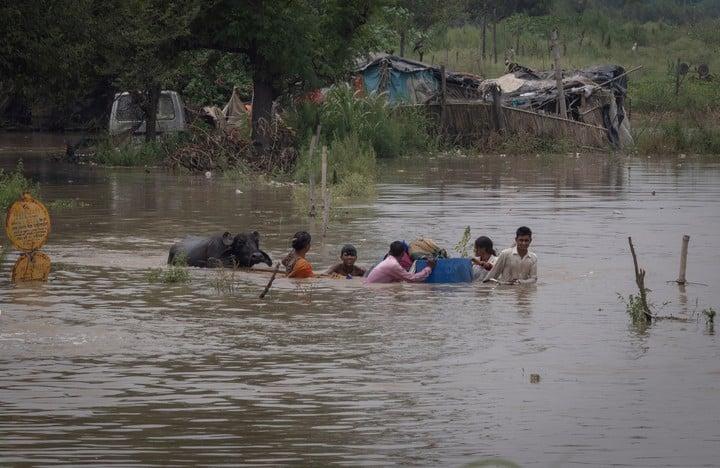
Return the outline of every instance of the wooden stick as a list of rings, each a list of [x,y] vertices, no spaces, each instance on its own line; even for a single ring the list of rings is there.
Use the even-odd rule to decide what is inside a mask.
[[[440,122],[441,132],[444,131],[447,117],[446,112],[447,91],[446,72],[445,65],[441,65],[440,68],[441,77],[440,100],[441,111]]]
[[[322,151],[322,171],[321,175],[322,179],[323,208],[323,225],[322,236],[324,237],[326,233],[328,225],[329,219],[330,201],[329,190],[327,186],[327,168],[328,160],[327,147],[323,146]]]
[[[679,276],[676,282],[681,285],[686,284],[686,276],[687,258],[688,248],[690,236],[684,234],[682,241],[681,253],[680,266]]]
[[[315,149],[319,141],[321,129],[321,124],[318,124],[315,134],[311,140],[309,152],[309,160],[310,164],[309,177],[309,205],[309,216],[314,217],[316,214],[315,189],[314,166],[314,155]]]
[[[278,262],[269,281],[263,291],[260,295],[259,298],[261,299],[265,299],[264,298],[271,287],[280,268],[281,264],[282,263]]]
[[[606,85],[624,76],[639,70],[643,68],[643,65],[640,65],[617,76],[598,85],[599,86],[601,87]]]
[[[558,90],[558,113],[562,118],[567,119],[567,111],[563,84],[562,79],[562,73],[560,65],[560,48],[558,42],[558,32],[556,28],[552,33],[551,36],[553,55],[555,70],[556,85]]]
[[[643,269],[639,268],[637,258],[631,237],[628,237],[631,253],[633,258],[636,281],[636,283],[639,289],[641,303],[646,320],[649,322],[652,320],[652,314],[651,314],[647,303],[645,286],[644,284],[645,272]]]

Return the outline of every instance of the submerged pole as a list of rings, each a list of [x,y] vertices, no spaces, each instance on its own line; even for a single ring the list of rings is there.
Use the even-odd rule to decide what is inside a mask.
[[[315,135],[311,139],[309,151],[309,216],[314,217],[316,216],[315,184],[314,161],[315,148],[319,142],[321,128],[321,124],[318,124]]]
[[[327,147],[323,145],[322,149],[321,172],[321,180],[323,200],[323,227],[322,232],[323,238],[327,230],[329,219],[330,200],[329,199],[329,191],[327,187],[327,164],[328,162]]]
[[[687,260],[688,248],[690,236],[684,234],[682,241],[681,253],[680,266],[679,276],[676,282],[681,285],[686,284],[686,274]]]

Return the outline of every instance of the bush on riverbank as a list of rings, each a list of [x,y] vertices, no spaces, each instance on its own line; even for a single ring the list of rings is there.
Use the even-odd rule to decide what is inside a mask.
[[[360,141],[369,143],[378,158],[390,158],[426,150],[434,145],[434,141],[430,134],[430,121],[423,113],[410,109],[401,109],[391,106],[384,95],[371,94],[363,97],[347,84],[334,86],[327,94],[322,104],[310,103],[297,104],[288,114],[287,121],[301,139],[307,142],[315,131],[318,124],[321,124],[321,144],[330,145],[335,141],[355,134]]]
[[[699,154],[720,154],[720,127],[718,127],[716,118],[709,114],[686,113],[682,115],[654,114],[638,123],[635,127],[634,134],[635,146],[629,150],[642,154],[694,153]]]
[[[168,156],[184,143],[186,139],[185,135],[179,134],[158,137],[157,141],[147,142],[135,142],[129,140],[118,145],[114,144],[111,138],[107,138],[100,141],[93,156],[91,157],[91,161],[97,164],[107,166],[120,166],[124,167],[143,166],[158,166],[163,164]]]
[[[35,197],[39,191],[39,185],[24,177],[23,172],[23,166],[21,161],[13,172],[6,172],[0,169],[0,213],[5,213],[12,203],[19,199],[23,192],[29,192]],[[4,216],[2,216],[2,221],[4,224]]]

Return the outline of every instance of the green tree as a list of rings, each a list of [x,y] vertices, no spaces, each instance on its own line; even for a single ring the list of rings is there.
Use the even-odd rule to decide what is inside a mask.
[[[257,0],[218,0],[202,7],[190,25],[191,34],[187,37],[185,46],[190,47],[212,49],[244,55],[253,84],[253,104],[252,119],[253,139],[261,148],[268,143],[268,137],[260,125],[261,120],[271,120],[272,102],[285,91],[295,86],[310,87],[329,82],[344,74],[358,51],[358,44],[362,42],[365,27],[381,4],[378,0],[280,0],[272,2]]]

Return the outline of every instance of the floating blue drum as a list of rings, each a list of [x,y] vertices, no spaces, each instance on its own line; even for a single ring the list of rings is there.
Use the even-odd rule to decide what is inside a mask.
[[[472,282],[472,261],[468,258],[451,258],[449,259],[438,259],[436,266],[425,282],[430,283],[453,283]],[[417,260],[416,271],[420,271],[427,266],[427,260]]]

